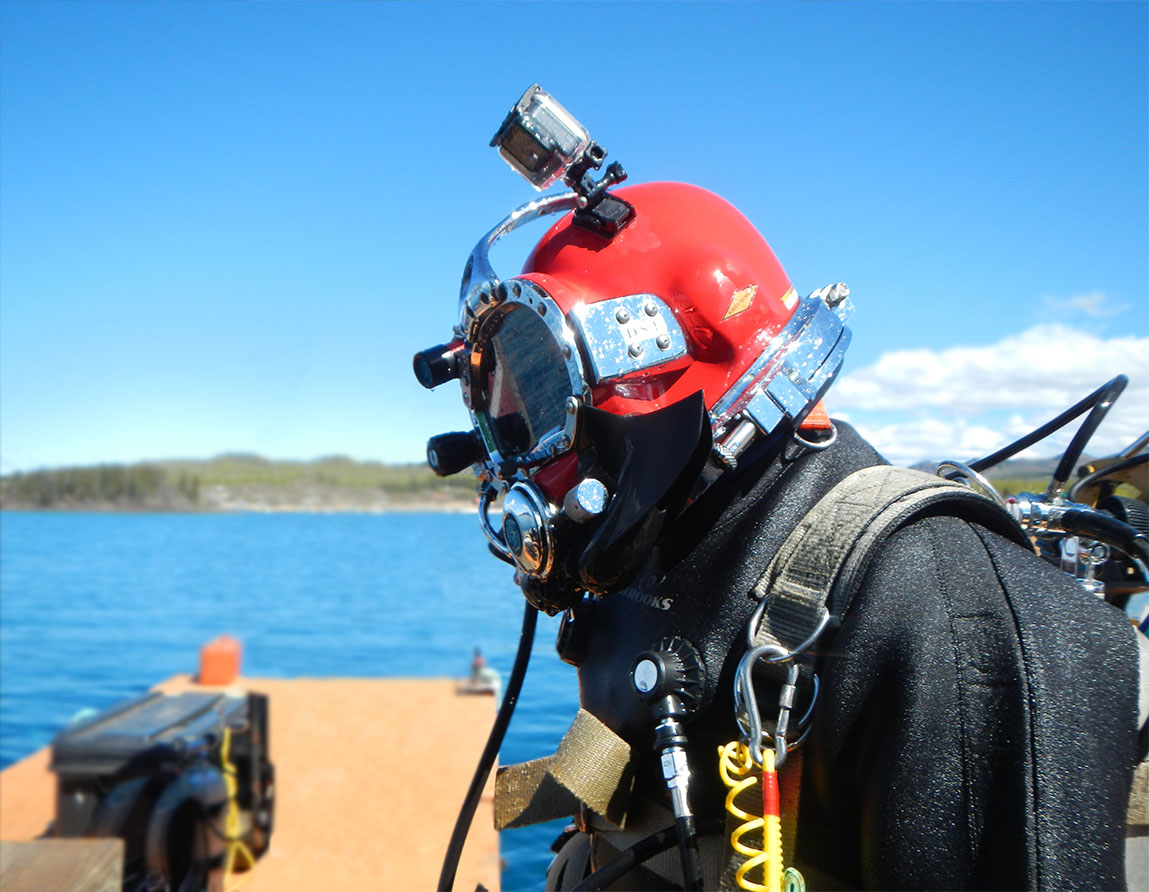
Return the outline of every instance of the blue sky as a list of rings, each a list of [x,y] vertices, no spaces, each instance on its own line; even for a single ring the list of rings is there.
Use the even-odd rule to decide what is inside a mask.
[[[427,436],[467,424],[456,387],[425,392],[410,375],[411,354],[450,335],[461,269],[474,242],[509,210],[535,195],[486,144],[507,109],[534,80],[558,97],[630,173],[632,182],[673,179],[695,182],[733,201],[768,238],[800,292],[846,280],[857,304],[846,371],[827,401],[895,460],[978,456],[1050,417],[1120,371],[1134,381],[1092,446],[1093,453],[1121,448],[1149,425],[1149,4],[976,4],[2,3],[0,9],[0,466],[2,470],[251,451],[282,459],[344,453],[362,459],[420,461]],[[513,271],[541,226],[495,254],[499,271]]]

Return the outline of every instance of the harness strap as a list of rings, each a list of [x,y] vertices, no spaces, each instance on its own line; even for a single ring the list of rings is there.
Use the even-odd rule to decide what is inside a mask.
[[[856,471],[833,487],[795,527],[750,593],[755,599],[771,598],[755,636],[755,644],[771,644],[792,652],[798,650],[816,634],[825,609],[839,617],[844,614],[881,541],[913,520],[932,514],[960,517],[984,525],[1032,551],[1028,537],[1004,508],[963,485],[922,472],[887,466],[873,466]]]
[[[630,746],[588,711],[580,709],[554,755],[498,769],[495,786],[495,825],[498,831],[575,815],[583,804],[618,828],[625,826],[626,809],[633,784]]]
[[[912,521],[933,514],[953,516],[982,524],[1032,551],[1028,537],[1004,507],[958,483],[917,471],[886,466],[873,466],[856,471],[835,485],[805,516],[790,533],[750,593],[756,600],[768,599],[754,637],[755,646],[772,645],[795,655],[806,649],[821,629],[827,612],[839,618],[845,613],[879,547],[889,536]],[[793,752],[781,773],[783,851],[788,859],[795,858],[802,762],[800,749]],[[767,674],[777,677],[783,666],[767,663]]]

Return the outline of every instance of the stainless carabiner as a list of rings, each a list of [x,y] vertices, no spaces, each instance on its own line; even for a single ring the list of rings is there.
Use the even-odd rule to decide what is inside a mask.
[[[788,652],[778,645],[767,644],[749,649],[740,660],[737,671],[734,695],[736,719],[752,757],[759,766],[763,763],[762,742],[769,742],[769,736],[764,732],[754,689],[752,675],[754,664],[761,658],[766,658],[768,662],[783,662],[791,658]],[[798,665],[792,663],[789,668],[786,682],[783,686],[779,704],[779,720],[774,738],[775,766],[779,768],[786,758],[787,746],[785,738],[799,673]]]

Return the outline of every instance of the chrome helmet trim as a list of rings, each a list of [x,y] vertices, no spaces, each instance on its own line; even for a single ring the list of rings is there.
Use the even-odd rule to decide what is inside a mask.
[[[538,578],[545,578],[550,574],[554,560],[554,545],[553,518],[558,511],[546,502],[545,498],[534,484],[519,482],[514,485],[505,496],[503,508],[504,515],[502,539],[519,567],[529,575]]]
[[[854,308],[847,298],[832,309],[817,296],[800,298],[794,313],[780,332],[768,341],[760,356],[714,406],[710,413],[716,441],[736,426],[735,422],[747,417],[764,433],[769,433],[785,418],[797,421],[814,404],[839,371],[851,333],[844,323]]]
[[[577,208],[578,197],[573,191],[541,198],[523,205],[513,211],[481,239],[472,251],[464,270],[460,293],[460,328],[466,340],[472,340],[471,331],[477,317],[489,302],[498,300],[500,281],[490,264],[489,253],[492,246],[499,240],[524,224],[544,216],[560,213]]]

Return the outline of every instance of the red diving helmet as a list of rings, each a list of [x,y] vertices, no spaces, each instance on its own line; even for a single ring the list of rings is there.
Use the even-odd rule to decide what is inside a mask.
[[[444,476],[471,466],[479,479],[481,524],[495,551],[516,566],[518,581],[532,603],[551,614],[570,605],[587,591],[603,595],[630,582],[668,521],[723,473],[733,469],[750,442],[776,434],[791,436],[837,374],[850,336],[844,322],[851,308],[844,284],[799,297],[767,242],[732,205],[702,188],[676,183],[649,183],[598,194],[613,203],[587,223],[587,188],[537,200],[516,210],[475,246],[464,273],[454,341],[415,355],[415,375],[428,388],[458,377],[475,430],[435,437],[428,444],[428,463]],[[487,260],[491,244],[529,219],[569,211],[538,242],[519,276],[500,282]],[[501,528],[492,525],[487,511],[500,493],[504,496]]]

